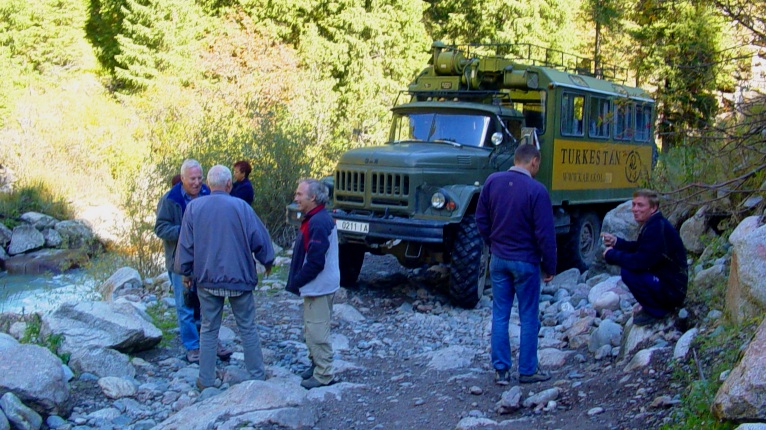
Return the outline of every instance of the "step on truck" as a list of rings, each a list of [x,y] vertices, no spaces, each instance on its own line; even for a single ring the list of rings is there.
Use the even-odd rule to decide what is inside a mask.
[[[606,212],[627,199],[649,175],[656,152],[653,129],[654,101],[645,90],[624,85],[617,68],[591,68],[588,59],[530,45],[485,45],[449,46],[435,41],[431,60],[395,102],[388,140],[384,145],[349,150],[341,156],[333,176],[322,179],[331,191],[331,203],[327,208],[335,219],[339,235],[341,286],[355,286],[366,253],[394,255],[402,266],[412,268],[433,264],[449,264],[449,294],[455,305],[472,309],[482,296],[487,279],[489,252],[478,233],[474,214],[483,183],[491,173],[511,168],[515,149],[520,144],[535,144],[542,153],[541,167],[536,177],[550,192],[557,235],[559,271],[573,267],[586,270],[596,255],[602,219]],[[293,204],[287,207],[288,223],[299,225],[300,215]]]

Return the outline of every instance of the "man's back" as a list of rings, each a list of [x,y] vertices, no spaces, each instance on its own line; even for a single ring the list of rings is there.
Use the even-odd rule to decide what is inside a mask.
[[[264,264],[269,264],[275,259],[270,237],[263,224],[252,209],[245,201],[231,196],[224,192],[217,191],[204,198],[194,200],[187,206],[181,233],[181,239],[188,247],[190,238],[193,237],[193,271],[199,285],[203,287],[249,290],[257,284],[257,277],[253,256]]]

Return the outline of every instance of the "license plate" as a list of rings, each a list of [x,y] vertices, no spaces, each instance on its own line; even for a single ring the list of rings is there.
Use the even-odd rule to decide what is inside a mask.
[[[368,223],[349,221],[341,220],[337,220],[336,223],[337,229],[342,231],[367,234],[369,231],[369,225]]]

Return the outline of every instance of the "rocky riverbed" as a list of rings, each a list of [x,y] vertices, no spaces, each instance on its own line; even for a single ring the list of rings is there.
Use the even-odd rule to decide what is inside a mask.
[[[260,331],[269,377],[268,381],[247,381],[232,315],[226,316],[220,339],[236,350],[230,362],[218,362],[219,386],[199,392],[194,385],[199,367],[186,362],[178,340],[130,355],[118,354],[103,359],[102,352],[74,353],[68,365],[75,370],[69,383],[71,412],[47,416],[43,427],[66,429],[206,429],[211,428],[300,429],[443,429],[447,428],[568,429],[658,429],[678,402],[683,387],[670,381],[675,357],[687,355],[677,318],[648,328],[634,327],[630,322],[634,301],[617,279],[606,274],[585,282],[576,270],[562,273],[544,289],[540,307],[543,321],[539,350],[540,364],[551,371],[554,378],[544,383],[518,385],[515,374],[510,386],[495,386],[489,358],[489,338],[491,323],[491,295],[486,295],[475,310],[455,309],[441,292],[444,284],[440,270],[405,270],[392,258],[367,255],[359,288],[338,291],[332,334],[339,384],[307,391],[300,387],[298,374],[309,365],[302,337],[301,300],[283,290],[283,282],[278,275],[264,281],[256,297]],[[173,316],[172,298],[149,293],[123,296],[141,306],[158,302]],[[511,332],[514,349],[518,341],[518,316],[513,312]],[[159,288],[167,293],[167,283]]]

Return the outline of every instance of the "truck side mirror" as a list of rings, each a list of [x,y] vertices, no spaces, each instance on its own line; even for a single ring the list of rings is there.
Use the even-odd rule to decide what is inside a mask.
[[[503,134],[500,132],[494,132],[491,137],[491,141],[492,145],[496,147],[501,144],[503,143]]]

